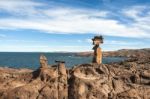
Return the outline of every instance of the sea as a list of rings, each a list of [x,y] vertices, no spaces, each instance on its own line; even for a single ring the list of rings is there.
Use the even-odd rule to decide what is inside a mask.
[[[4,67],[17,68],[22,68],[35,69],[39,68],[40,65],[39,60],[41,54],[45,55],[46,56],[48,60],[48,64],[56,64],[55,61],[56,60],[61,61],[65,61],[66,65],[66,67],[70,68],[76,65],[87,63],[91,63],[92,61],[92,56],[86,57],[82,57],[78,56],[77,57],[75,53],[49,53],[33,52],[0,52],[0,67]],[[123,57],[104,57],[102,63],[107,64],[107,63],[118,62],[125,60],[125,58]]]

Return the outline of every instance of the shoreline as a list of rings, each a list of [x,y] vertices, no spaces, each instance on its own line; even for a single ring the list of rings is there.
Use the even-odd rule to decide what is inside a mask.
[[[100,65],[92,63],[90,64],[80,64],[69,69],[65,67],[65,63],[60,61],[56,64],[55,65],[51,65],[47,64],[47,60],[45,56],[42,59],[44,58],[44,61],[40,59],[41,66],[37,69],[36,70],[24,69],[0,68],[0,98],[3,99],[7,98],[8,99],[17,99],[15,98],[26,99],[61,99],[65,97],[65,99],[90,99],[94,97],[94,99],[117,99],[129,97],[127,99],[135,98],[139,98],[140,99],[144,97],[146,98],[144,99],[149,99],[150,97],[149,93],[150,91],[150,55],[149,50],[146,50],[144,53],[143,50],[139,50],[141,51],[129,52],[128,50],[128,56],[135,56],[129,58],[125,61],[117,63],[107,64],[100,64]],[[149,54],[147,54],[147,51],[148,51]],[[140,54],[138,53],[143,52]],[[123,55],[125,54],[120,54]]]

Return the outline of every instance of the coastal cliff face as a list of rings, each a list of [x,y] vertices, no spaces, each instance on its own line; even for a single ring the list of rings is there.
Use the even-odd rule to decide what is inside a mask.
[[[48,66],[46,57],[42,56],[40,59],[41,67],[35,71],[26,69],[16,69],[4,68],[0,68],[0,99],[150,99],[150,56],[145,54],[141,55],[136,54],[135,57],[132,57],[125,61],[124,62],[107,64],[83,64],[76,66],[75,66],[71,69],[66,69],[64,63],[60,62],[56,65],[49,65]]]

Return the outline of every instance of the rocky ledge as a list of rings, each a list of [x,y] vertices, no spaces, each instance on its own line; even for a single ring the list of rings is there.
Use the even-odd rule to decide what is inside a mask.
[[[132,57],[125,61],[119,63],[103,64],[97,65],[99,64],[83,64],[76,66],[75,66],[71,69],[69,69],[65,68],[65,62],[59,61],[55,61],[58,63],[55,65],[49,65],[47,64],[47,60],[45,56],[41,56],[40,59],[41,67],[35,71],[26,69],[16,69],[4,68],[0,68],[0,99],[150,99],[150,56],[148,55],[134,55],[136,56]]]

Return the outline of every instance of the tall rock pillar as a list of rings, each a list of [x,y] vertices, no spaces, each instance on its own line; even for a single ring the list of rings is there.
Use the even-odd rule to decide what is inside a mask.
[[[47,58],[43,55],[41,55],[40,58],[40,66],[41,64],[40,68],[47,68],[48,66],[48,62]]]
[[[102,62],[102,51],[100,47],[99,48],[100,44],[104,43],[103,42],[103,37],[101,36],[96,36],[92,39],[93,43],[94,47],[93,46],[94,54],[93,59],[93,63],[101,64]]]
[[[56,61],[54,62],[58,63],[58,99],[68,99],[68,88],[67,75],[67,70],[65,66],[65,62],[63,61]]]

